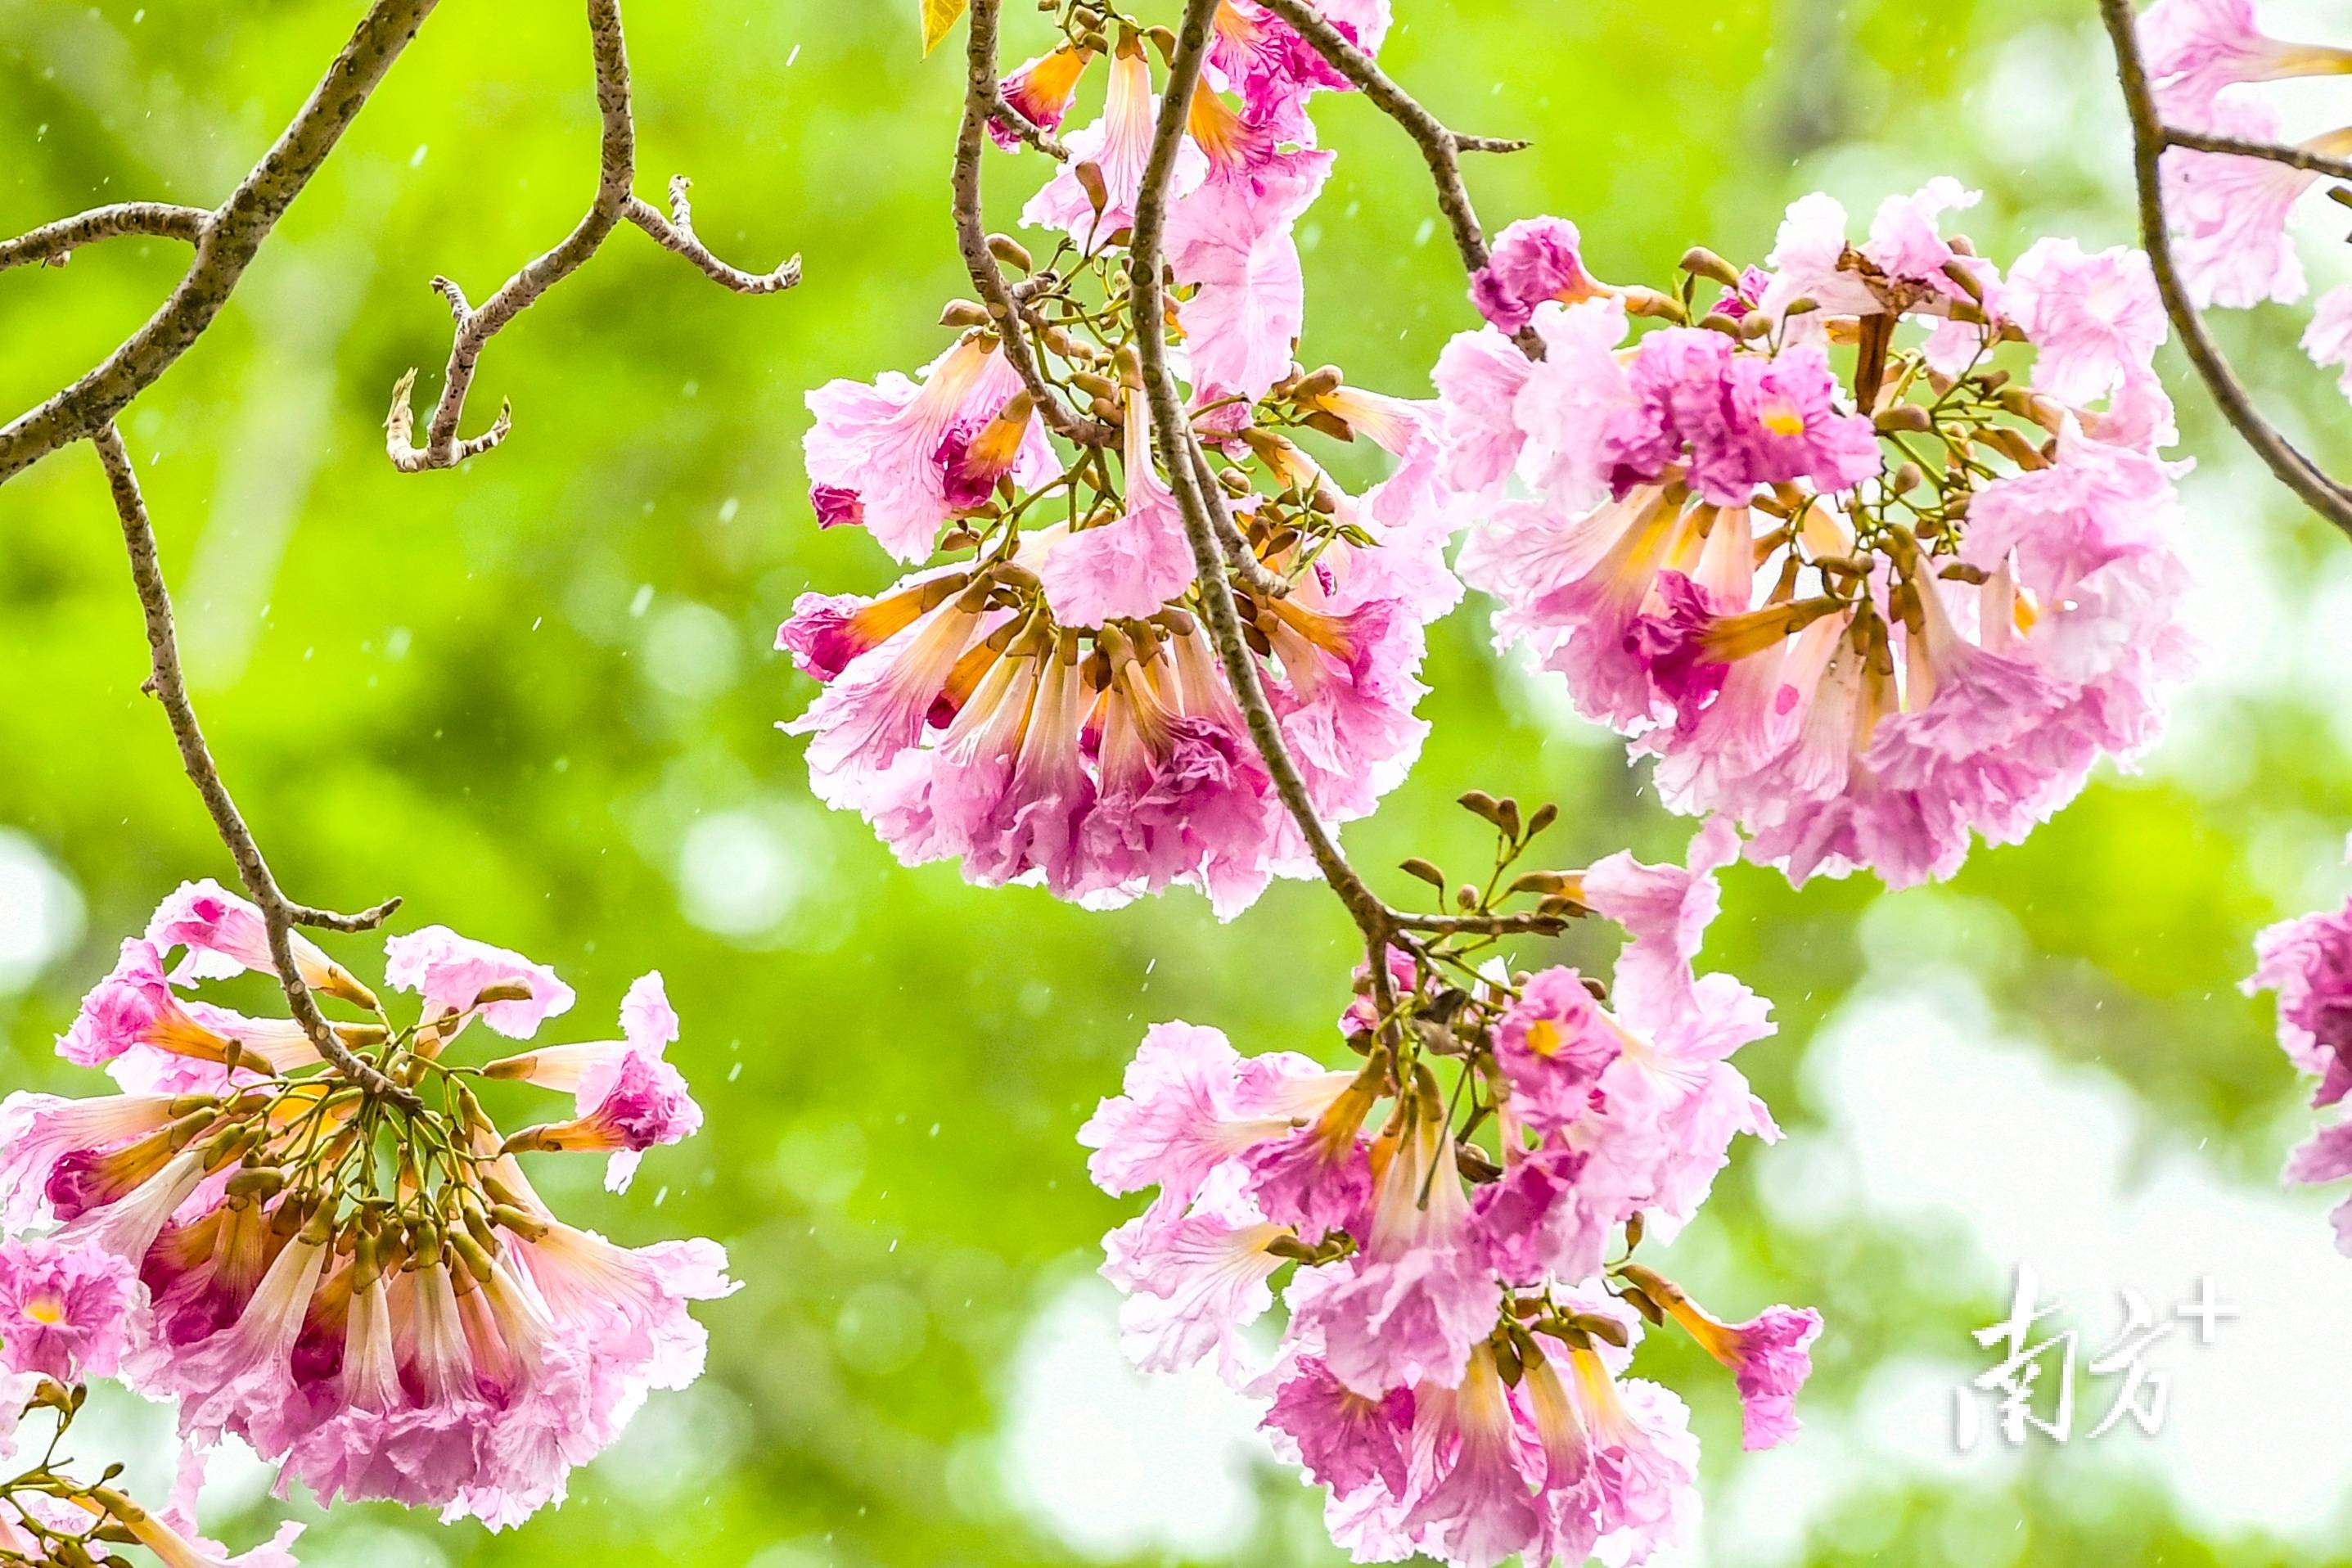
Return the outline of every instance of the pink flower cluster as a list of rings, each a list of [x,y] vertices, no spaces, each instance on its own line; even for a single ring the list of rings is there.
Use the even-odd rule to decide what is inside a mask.
[[[2274,160],[2174,147],[2163,154],[2160,171],[2174,256],[2195,306],[2248,307],[2267,301],[2293,303],[2308,290],[2305,273],[2289,230],[2294,213],[2323,176]],[[2252,0],[2158,0],[2138,22],[2143,53],[2159,109],[2170,126],[2276,145],[2284,142],[2277,104],[2250,88],[2293,79],[2352,72],[2352,48],[2275,39],[2262,29]],[[2342,364],[2340,320],[2352,310],[2352,289],[2338,289],[2323,297],[2304,345],[2319,364]],[[2341,159],[2352,153],[2352,125],[2303,139],[2294,145],[2318,157]]]
[[[2295,1068],[2319,1079],[2312,1102],[2316,1109],[2340,1105],[2352,1091],[2352,900],[2341,910],[2304,915],[2266,928],[2256,939],[2257,968],[2242,986],[2248,994],[2268,990],[2276,995],[2278,1041]],[[2352,1122],[2339,1121],[2320,1130],[2291,1153],[2284,1175],[2291,1184],[2325,1185],[2352,1177]],[[2352,1198],[2335,1209],[2333,1218],[2339,1249],[2352,1256]]]
[[[2157,454],[2172,437],[2170,409],[2151,366],[2167,324],[2143,256],[2042,239],[2005,277],[1940,220],[1977,198],[1947,179],[1883,204],[1858,247],[1836,202],[1812,195],[1792,205],[1764,269],[1707,262],[1727,290],[1699,325],[1664,325],[1629,342],[1633,312],[1687,319],[1672,299],[1593,284],[1573,257],[1574,229],[1552,219],[1507,230],[1474,295],[1495,323],[1448,344],[1437,366],[1442,474],[1480,517],[1459,563],[1465,578],[1500,599],[1496,636],[1564,678],[1578,709],[1656,758],[1659,795],[1677,811],[1730,816],[1749,835],[1748,856],[1802,879],[1868,867],[1893,887],[1952,873],[1975,835],[2011,843],[2074,797],[2100,757],[2128,763],[2158,737],[2165,689],[2189,671],[2172,467]],[[1532,360],[1506,333],[1521,312],[1545,353]],[[1830,344],[1856,343],[1848,385],[1832,367]],[[2005,363],[2016,343],[2034,351],[2024,377]],[[1896,335],[1912,320],[1927,329],[1916,347]]]
[[[1293,1052],[1242,1058],[1217,1030],[1172,1022],[1149,1031],[1123,1086],[1080,1131],[1096,1183],[1112,1194],[1158,1189],[1150,1209],[1108,1236],[1103,1273],[1125,1292],[1122,1334],[1137,1365],[1171,1372],[1212,1358],[1225,1377],[1268,1402],[1265,1424],[1279,1450],[1331,1491],[1328,1522],[1359,1561],[1394,1561],[1416,1552],[1478,1568],[1509,1558],[1637,1563],[1685,1538],[1694,1515],[1696,1446],[1675,1395],[1623,1373],[1643,1322],[1674,1316],[1735,1373],[1751,1447],[1773,1445],[1797,1429],[1790,1402],[1808,1373],[1818,1315],[1778,1307],[1748,1325],[1720,1324],[1648,1268],[1608,1260],[1612,1238],[1668,1240],[1699,1206],[1739,1132],[1773,1139],[1778,1130],[1728,1057],[1772,1030],[1766,1004],[1729,975],[1696,973],[1692,963],[1718,901],[1714,872],[1737,853],[1737,837],[1720,822],[1699,834],[1686,867],[1645,865],[1620,853],[1572,879],[1575,900],[1629,933],[1607,991],[1564,967],[1513,980],[1496,971],[1465,992],[1399,949],[1390,951],[1392,998],[1351,1008],[1344,1024],[1362,1065],[1334,1071]],[[1245,1330],[1275,1304],[1275,1276],[1287,1268],[1286,1327],[1271,1365],[1256,1364]],[[1460,1079],[1450,1101],[1437,1073],[1450,1058]]]
[[[1057,396],[1116,437],[1065,457],[1006,358],[998,324],[971,328],[915,382],[835,383],[813,395],[805,454],[820,524],[862,523],[902,563],[969,555],[920,568],[876,597],[804,594],[776,641],[825,690],[785,730],[805,735],[813,786],[828,805],[860,812],[906,863],[956,859],[975,883],[1032,882],[1094,907],[1191,885],[1230,917],[1277,876],[1309,873],[1306,848],[1250,739],[1227,671],[1197,619],[1196,558],[1150,424],[1129,325],[1080,292],[1123,298],[1124,251],[1158,107],[1147,40],[1130,28],[1110,47],[1103,116],[1066,135],[1070,155],[1026,205],[1025,222],[1060,236],[1053,265],[1023,280],[1024,331]],[[1427,726],[1415,716],[1427,624],[1460,598],[1443,554],[1460,514],[1438,468],[1434,405],[1357,390],[1334,368],[1309,373],[1292,362],[1306,308],[1295,226],[1331,169],[1305,106],[1315,93],[1344,85],[1286,25],[1251,0],[1221,5],[1211,62],[1187,115],[1164,248],[1177,289],[1168,325],[1207,460],[1200,469],[1259,569],[1238,584],[1245,638],[1317,813],[1333,824],[1364,816],[1412,765]],[[1039,127],[1059,128],[1097,50],[1082,35],[1008,77],[1007,100]],[[1299,432],[1379,447],[1395,460],[1388,479],[1351,494],[1300,444]],[[1326,10],[1344,33],[1375,49],[1389,25],[1385,3],[1354,0]],[[1027,268],[1026,250],[1000,237],[994,253]]]
[[[568,1472],[606,1447],[653,1388],[683,1388],[700,1373],[705,1339],[687,1303],[730,1293],[723,1253],[704,1240],[627,1249],[563,1223],[535,1193],[517,1158],[532,1150],[608,1152],[618,1188],[645,1150],[691,1134],[701,1116],[664,1051],[679,1031],[656,973],[630,988],[617,1041],[542,1047],[479,1070],[573,1093],[577,1114],[504,1138],[442,1057],[477,1019],[499,1035],[526,1040],[574,997],[550,968],[435,926],[386,942],[388,980],[422,998],[418,1023],[395,1029],[372,990],[299,937],[296,963],[320,994],[367,1010],[373,1022],[336,1026],[342,1044],[409,1089],[416,1106],[393,1112],[327,1068],[292,1025],[242,1017],[181,992],[189,980],[268,966],[257,910],[208,882],[180,889],[88,999],[59,1047],[72,1060],[106,1063],[125,1092],[85,1100],[17,1092],[0,1104],[0,1216],[17,1239],[0,1247],[0,1364],[63,1380],[117,1375],[144,1395],[177,1404],[182,1434],[198,1447],[235,1435],[320,1498],[391,1499],[507,1526],[563,1496]]]

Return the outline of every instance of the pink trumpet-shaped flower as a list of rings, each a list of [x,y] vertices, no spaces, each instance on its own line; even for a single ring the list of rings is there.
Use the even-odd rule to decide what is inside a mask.
[[[605,1186],[614,1192],[625,1192],[646,1149],[681,1141],[699,1130],[703,1116],[677,1069],[663,1058],[666,1048],[679,1037],[679,1020],[667,1001],[659,972],[651,972],[634,982],[621,1006],[622,1040],[543,1047],[489,1065],[489,1076],[515,1079],[576,1095],[575,1119],[517,1134],[512,1146],[547,1151],[610,1152]]]
[[[1213,1352],[1229,1377],[1244,1361],[1242,1331],[1270,1309],[1274,1298],[1265,1281],[1288,1260],[1270,1247],[1293,1234],[1288,1227],[1266,1222],[1245,1194],[1236,1168],[1228,1166],[1214,1174],[1181,1216],[1157,1207],[1107,1236],[1102,1274],[1126,1292],[1120,1313],[1121,1342],[1132,1363],[1146,1372],[1180,1372]]]
[[[1021,484],[1039,482],[1053,470],[1052,455],[1014,374],[992,338],[970,333],[925,368],[920,384],[893,372],[871,384],[837,380],[806,395],[814,421],[803,440],[804,458],[821,522],[863,524],[884,549],[899,561],[915,562],[929,554],[940,529],[953,516],[984,500],[1000,477]]]
[[[2302,298],[2308,284],[2287,226],[2293,208],[2320,178],[2315,173],[2264,159],[2176,147],[2164,153],[2160,173],[2174,237],[2172,249],[2192,303],[2200,307],[2250,307],[2268,300],[2289,304]],[[2214,104],[2210,130],[2245,140],[2275,143],[2281,138],[2276,112],[2265,103],[2230,99]],[[2352,153],[2352,127],[2306,140],[2302,148],[2326,158]]]
[[[1059,129],[1066,118],[1076,89],[1093,58],[1093,50],[1066,42],[1046,55],[1031,59],[1003,79],[1001,85],[1005,102],[1032,124],[1049,132]],[[992,140],[1003,150],[1016,151],[1024,145],[1021,137],[992,117],[987,128]]]
[[[1407,1531],[1436,1541],[1443,1560],[1460,1568],[1488,1568],[1528,1550],[1538,1537],[1541,1521],[1521,1465],[1524,1449],[1513,1405],[1496,1369],[1493,1352],[1483,1344],[1475,1348],[1450,1406],[1453,1431],[1445,1435],[1452,1452],[1442,1477],[1417,1498],[1404,1522]]]
[[[180,947],[187,950],[173,976],[179,981],[227,977],[247,971],[276,973],[263,915],[256,906],[208,879],[183,884],[156,909],[144,937],[162,955]],[[373,994],[299,932],[288,933],[298,974],[313,990],[370,1009],[376,1005]]]
[[[1510,1083],[1513,1114],[1538,1132],[1550,1132],[1580,1121],[1591,1109],[1591,1094],[1604,1070],[1623,1049],[1622,1037],[1602,1019],[1600,1007],[1574,968],[1552,967],[1530,976],[1519,998],[1504,1014],[1496,1029],[1496,1056]]]
[[[1166,253],[1174,279],[1196,291],[1178,308],[1195,396],[1233,395],[1259,398],[1287,371],[1294,344],[1304,330],[1305,282],[1293,230],[1297,220],[1319,195],[1329,174],[1334,154],[1309,147],[1284,150],[1272,128],[1231,110],[1203,83],[1190,107],[1188,145],[1201,148],[1207,172],[1198,186],[1170,206]]]
[[[2071,238],[2046,237],[2037,241],[2011,268],[2002,295],[2002,309],[2035,346],[2033,388],[2063,403],[2082,405],[2110,394],[2137,368],[2147,364],[2168,333],[2168,325],[2146,254],[2121,246],[2088,255]]]
[[[1173,494],[1153,468],[1149,416],[1141,392],[1129,394],[1122,452],[1126,492],[1124,512],[1106,524],[1062,535],[1047,546],[1037,570],[1046,602],[1057,620],[1066,626],[1094,626],[1115,619],[1149,617],[1182,595],[1194,580],[1196,566]]]
[[[1370,1232],[1359,1261],[1328,1266],[1335,1271],[1330,1283],[1293,1316],[1321,1339],[1325,1362],[1342,1384],[1366,1397],[1423,1382],[1452,1387],[1465,1376],[1472,1345],[1490,1331],[1501,1301],[1500,1287],[1481,1258],[1472,1235],[1468,1204],[1453,1172],[1455,1145],[1450,1130],[1425,1123],[1391,1153],[1374,1195]]]
[[[2319,365],[2338,370],[2337,387],[2347,397],[2352,397],[2352,285],[2329,289],[2315,302],[2312,318],[2300,340],[2304,351]]]
[[[1545,216],[1513,221],[1495,237],[1487,264],[1472,278],[1471,299],[1484,318],[1505,333],[1517,333],[1528,324],[1538,305],[1550,300],[1570,305],[1607,290],[1587,273],[1580,254],[1580,237],[1575,226],[1563,218]]]
[[[1104,1100],[1078,1133],[1079,1142],[1095,1151],[1087,1164],[1095,1184],[1114,1195],[1158,1185],[1163,1205],[1181,1212],[1218,1167],[1291,1131],[1296,1118],[1318,1112],[1348,1089],[1354,1075],[1324,1072],[1305,1058],[1286,1055],[1243,1059],[1220,1030],[1177,1022],[1152,1026],[1127,1070],[1121,1096]]]
[[[2210,129],[2219,94],[2231,86],[2352,70],[2352,49],[2279,41],[2260,31],[2252,0],[2160,0],[2138,17],[2146,68],[2168,122],[2194,129]]]
[[[1131,226],[1156,122],[1159,99],[1152,89],[1149,62],[1139,41],[1132,51],[1121,50],[1112,59],[1107,103],[1102,118],[1064,138],[1070,159],[1029,202],[1021,215],[1024,225],[1063,230],[1084,250],[1091,252],[1111,235]],[[1181,144],[1169,186],[1171,201],[1181,199],[1201,183],[1208,165],[1203,153],[1188,140]],[[1091,163],[1098,173],[1106,198],[1098,210],[1076,169]]]
[[[203,1003],[182,1001],[163,969],[161,952],[145,939],[126,939],[116,969],[88,994],[71,1028],[58,1043],[60,1056],[81,1066],[117,1064],[137,1053],[160,1053],[205,1062],[226,1063],[234,1056],[248,1068],[262,1066],[279,1073],[321,1059],[300,1026],[290,1020],[253,1019]],[[142,1054],[129,1067],[153,1075],[161,1067]]]
[[[1775,1305],[1747,1323],[1727,1325],[1705,1312],[1686,1293],[1644,1268],[1631,1265],[1625,1272],[1713,1358],[1734,1373],[1742,1405],[1744,1447],[1750,1450],[1769,1448],[1795,1436],[1801,1425],[1794,1414],[1794,1399],[1811,1372],[1811,1348],[1822,1328],[1819,1312]]]
[[[1342,1498],[1376,1483],[1391,1495],[1402,1496],[1407,1489],[1407,1446],[1412,1424],[1413,1399],[1410,1390],[1401,1388],[1370,1399],[1347,1389],[1318,1357],[1304,1357],[1275,1393],[1262,1427],[1287,1440],[1309,1478]]]

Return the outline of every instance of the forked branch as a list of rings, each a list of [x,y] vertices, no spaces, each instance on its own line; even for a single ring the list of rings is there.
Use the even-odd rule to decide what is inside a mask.
[[[964,112],[957,141],[952,178],[952,213],[961,254],[970,276],[997,329],[1003,353],[1049,428],[1081,446],[1116,446],[1120,437],[1115,426],[1076,413],[1044,375],[1023,303],[1006,281],[988,242],[980,177],[987,143],[985,131],[991,118],[1019,117],[1003,100],[997,55],[1001,0],[972,0],[968,24],[967,79]]]
[[[182,208],[156,211],[163,204],[131,204],[159,234],[169,225],[172,238],[192,238],[196,255],[168,299],[143,325],[97,366],[38,405],[0,426],[0,483],[52,451],[96,435],[170,367],[216,319],[268,233],[319,169],[437,0],[376,0],[291,123],[220,207],[194,224]],[[82,223],[105,230],[104,207],[9,242],[26,248],[22,259],[48,259],[62,253],[54,240],[41,237]]]
[[[134,469],[118,431],[109,423],[91,437],[109,480],[145,624],[152,672],[146,687],[163,707],[183,762],[265,923],[272,962],[292,1016],[320,1056],[347,1078],[373,1094],[405,1105],[415,1106],[415,1096],[350,1050],[320,1012],[316,999],[299,973],[291,942],[291,925],[300,923],[343,931],[369,930],[398,907],[397,898],[357,915],[343,916],[288,901],[221,775],[194,710],[177,647],[172,604],[159,562],[156,540]]]
[[[1227,574],[1222,535],[1234,531],[1190,425],[1168,356],[1162,256],[1173,172],[1193,90],[1200,79],[1219,0],[1188,0],[1137,202],[1131,241],[1132,315],[1155,441],[1185,527],[1203,615],[1219,658],[1277,795],[1298,828],[1318,871],[1347,909],[1365,940],[1374,991],[1384,1015],[1392,1009],[1384,952],[1392,942],[1411,942],[1410,932],[1498,934],[1559,930],[1559,919],[1538,913],[1437,917],[1411,915],[1390,908],[1351,866],[1317,810],[1266,695]]]
[[[2101,16],[2112,40],[2122,92],[2131,125],[2141,240],[2168,318],[2180,334],[2183,347],[2225,418],[2277,478],[2325,520],[2352,536],[2352,495],[2264,417],[2220,351],[2185,289],[2170,245],[2159,163],[2168,145],[2265,158],[2352,179],[2352,169],[2290,149],[2174,131],[2164,124],[2139,51],[2133,0],[2100,0]]]
[[[802,277],[797,255],[766,274],[748,272],[719,259],[694,232],[684,175],[670,182],[671,214],[667,216],[635,195],[635,143],[629,66],[618,0],[588,0],[587,12],[602,130],[598,184],[589,209],[562,242],[526,264],[478,307],[469,306],[461,289],[444,278],[432,280],[449,304],[457,325],[440,391],[421,445],[414,444],[413,368],[397,384],[386,421],[386,451],[394,467],[405,474],[448,468],[501,444],[512,428],[510,404],[504,405],[489,429],[462,439],[458,432],[481,354],[492,337],[547,292],[584,266],[624,221],[642,228],[661,246],[689,261],[711,279],[740,294],[769,294],[792,288]]]

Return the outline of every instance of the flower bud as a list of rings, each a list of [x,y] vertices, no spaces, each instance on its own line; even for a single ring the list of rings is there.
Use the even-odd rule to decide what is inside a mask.
[[[1733,289],[1738,288],[1741,280],[1738,271],[1726,259],[1703,246],[1695,246],[1685,253],[1678,264],[1679,270],[1696,276],[1706,278]]]
[[[1024,274],[1034,271],[1034,262],[1031,253],[1010,235],[993,234],[988,237],[987,245],[991,253],[998,261]]]

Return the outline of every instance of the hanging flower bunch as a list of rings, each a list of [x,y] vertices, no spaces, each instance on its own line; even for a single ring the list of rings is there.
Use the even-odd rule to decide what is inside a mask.
[[[177,890],[88,997],[58,1048],[69,1060],[107,1069],[119,1092],[81,1100],[17,1092],[0,1104],[0,1219],[14,1240],[0,1247],[0,1352],[54,1382],[101,1375],[177,1406],[181,1434],[197,1450],[234,1435],[320,1499],[393,1499],[505,1527],[562,1498],[570,1471],[607,1447],[653,1388],[681,1389],[700,1374],[705,1336],[687,1304],[730,1292],[721,1249],[700,1239],[629,1249],[564,1223],[532,1188],[520,1158],[533,1152],[604,1152],[617,1190],[646,1150],[692,1134],[701,1114],[665,1050],[679,1032],[656,973],[630,987],[614,1039],[531,1047],[475,1066],[453,1058],[466,1035],[528,1041],[574,996],[549,968],[435,926],[386,941],[385,981],[416,998],[410,1022],[397,1022],[376,991],[306,939],[294,937],[295,965],[314,996],[358,1016],[331,1025],[339,1044],[397,1088],[396,1099],[344,1079],[293,1020],[245,1016],[200,995],[202,982],[271,967],[261,913],[206,881]],[[566,1114],[510,1133],[493,1123],[475,1089],[483,1079],[515,1079],[571,1096]]]
[[[1728,816],[1750,837],[1746,854],[1802,880],[1867,867],[1893,887],[1953,873],[1974,835],[2011,844],[2075,796],[2101,757],[2129,763],[2158,737],[2168,689],[2190,668],[2173,479],[2171,410],[2150,363],[2167,327],[2144,256],[2044,238],[2004,273],[1942,222],[1976,195],[1945,178],[1883,204],[1858,243],[1839,204],[1819,194],[1794,203],[1763,266],[1737,268],[1702,248],[1685,256],[1674,292],[1602,285],[1585,270],[1572,225],[1538,218],[1506,229],[1472,293],[1491,324],[1449,343],[1438,365],[1444,481],[1477,500],[1463,574],[1500,599],[1496,635],[1563,678],[1580,711],[1626,734],[1673,809]]]
[[[1201,622],[1197,571],[1162,451],[1152,441],[1133,322],[1129,247],[1170,37],[1077,3],[1055,14],[1064,42],[1006,78],[1006,100],[1035,127],[1058,128],[1081,86],[1099,77],[1105,103],[1022,213],[1043,246],[992,236],[981,264],[1012,269],[1011,312],[964,300],[945,312],[961,335],[918,378],[834,383],[813,393],[805,453],[819,524],[861,527],[913,573],[878,596],[803,595],[777,641],[824,689],[788,730],[807,734],[811,782],[828,805],[858,810],[908,864],[956,858],[975,883],[1030,882],[1097,907],[1182,884],[1203,889],[1224,917],[1248,905],[1274,876],[1313,871]],[[1181,359],[1202,483],[1218,498],[1257,674],[1323,822],[1362,817],[1411,766],[1427,726],[1415,715],[1426,626],[1461,595],[1442,555],[1457,515],[1436,474],[1433,406],[1357,389],[1334,366],[1308,372],[1292,360],[1306,306],[1295,227],[1330,174],[1306,106],[1341,81],[1268,13],[1242,2],[1220,9],[1212,66],[1192,98],[1169,196],[1166,253],[1175,291],[1164,327]],[[1382,448],[1392,471],[1360,494],[1344,488],[1301,441],[1307,433]],[[1378,47],[1385,6],[1334,8],[1365,47]],[[1039,392],[1063,414],[1064,440],[1053,437]]]
[[[1719,819],[1697,836],[1685,866],[1645,865],[1621,852],[1580,872],[1524,872],[1502,894],[1538,897],[1547,910],[1615,921],[1628,935],[1609,984],[1565,966],[1513,973],[1463,938],[1390,949],[1386,975],[1362,974],[1339,1031],[1356,1063],[1338,1069],[1294,1052],[1242,1057],[1216,1029],[1170,1022],[1149,1031],[1117,1098],[1106,1100],[1081,1132],[1097,1184],[1114,1194],[1157,1189],[1150,1209],[1107,1237],[1104,1274],[1125,1292],[1122,1337],[1139,1367],[1171,1372],[1205,1361],[1263,1400],[1276,1450],[1328,1489],[1332,1533],[1360,1560],[1392,1561],[1417,1552],[1477,1568],[1505,1560],[1637,1562],[1685,1538],[1695,1517],[1697,1447],[1676,1394],[1625,1373],[1645,1325],[1675,1321],[1734,1373],[1750,1448],[1789,1436],[1820,1317],[1779,1306],[1743,1324],[1718,1321],[1635,1255],[1645,1237],[1668,1240],[1699,1208],[1738,1135],[1779,1136],[1731,1056],[1772,1031],[1766,1003],[1729,975],[1696,973],[1693,961],[1718,902],[1715,872],[1737,853],[1736,835]],[[1498,826],[1497,876],[1471,907],[1483,911],[1550,813],[1520,824],[1517,805],[1473,797]],[[1270,1361],[1255,1353],[1248,1326],[1271,1309],[1283,1273],[1286,1321]]]

